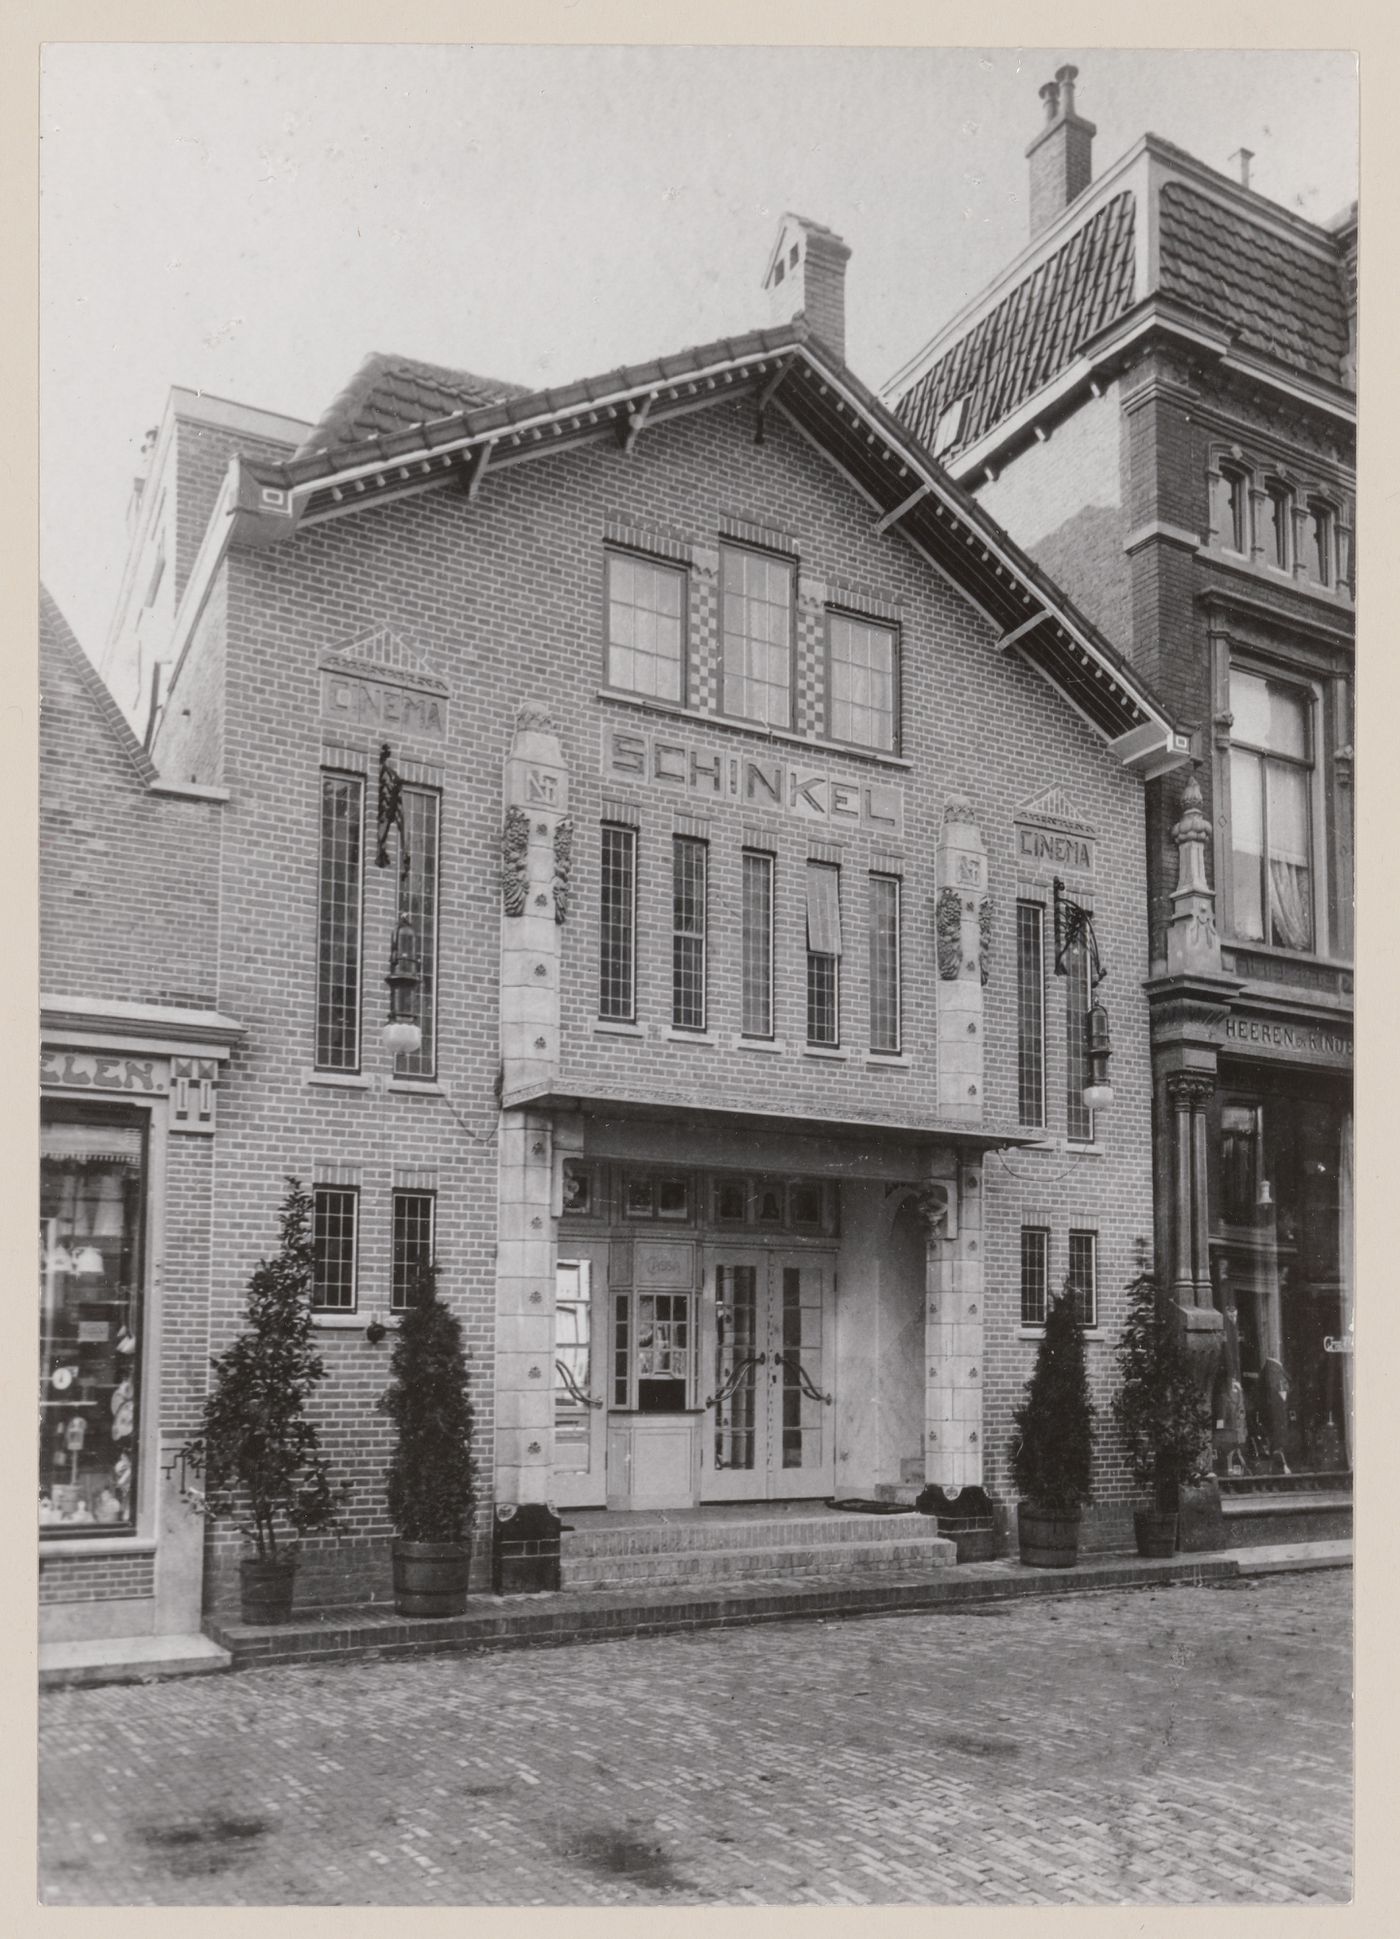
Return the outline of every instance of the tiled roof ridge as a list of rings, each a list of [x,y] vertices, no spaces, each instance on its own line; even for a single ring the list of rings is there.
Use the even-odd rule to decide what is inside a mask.
[[[131,728],[105,682],[80,644],[47,587],[41,582],[39,590],[39,628],[41,648],[46,644],[66,661],[78,677],[92,705],[115,739],[121,752],[144,786],[159,780],[159,770]]]

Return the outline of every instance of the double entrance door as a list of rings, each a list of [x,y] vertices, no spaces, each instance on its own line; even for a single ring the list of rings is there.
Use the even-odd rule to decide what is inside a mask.
[[[829,1495],[834,1487],[834,1257],[829,1251],[696,1245],[690,1286],[609,1288],[608,1245],[601,1241],[571,1245],[561,1238],[556,1293],[554,1498],[560,1506],[586,1506],[619,1499],[621,1478],[606,1471],[618,1447],[629,1446],[629,1463],[646,1465],[650,1446],[676,1460],[676,1433],[689,1433],[700,1501],[777,1500]],[[645,1473],[630,1472],[626,1491],[642,1500],[649,1496]]]

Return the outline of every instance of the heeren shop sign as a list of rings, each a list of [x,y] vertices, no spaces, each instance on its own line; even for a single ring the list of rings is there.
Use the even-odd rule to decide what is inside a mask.
[[[658,732],[603,727],[602,771],[608,777],[635,782],[646,781],[709,803],[724,800],[747,809],[777,810],[797,820],[894,836],[903,833],[903,800],[901,790],[889,784],[838,778],[825,769],[776,755],[727,751]]]

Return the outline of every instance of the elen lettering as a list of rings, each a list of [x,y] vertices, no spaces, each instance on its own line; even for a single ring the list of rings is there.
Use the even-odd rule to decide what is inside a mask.
[[[41,1054],[41,1084],[53,1087],[101,1089],[107,1091],[158,1093],[168,1088],[163,1081],[158,1081],[155,1063],[150,1060],[125,1058],[119,1056],[44,1050]]]

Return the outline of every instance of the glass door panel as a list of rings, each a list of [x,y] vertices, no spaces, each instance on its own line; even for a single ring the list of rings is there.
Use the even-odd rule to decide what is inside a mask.
[[[605,1433],[604,1386],[606,1367],[604,1272],[591,1253],[602,1248],[575,1248],[576,1256],[559,1259],[556,1277],[554,1373],[554,1498],[557,1505],[580,1506],[602,1504],[605,1498],[604,1459]]]
[[[830,1261],[820,1258],[786,1256],[773,1259],[773,1319],[776,1343],[769,1383],[778,1405],[769,1457],[774,1470],[772,1493],[803,1495],[829,1492],[834,1483],[831,1391],[826,1346],[830,1331],[827,1315],[832,1282]]]
[[[706,1266],[706,1424],[701,1488],[705,1500],[792,1498],[830,1493],[834,1483],[830,1355],[833,1272],[829,1255],[714,1252]]]

